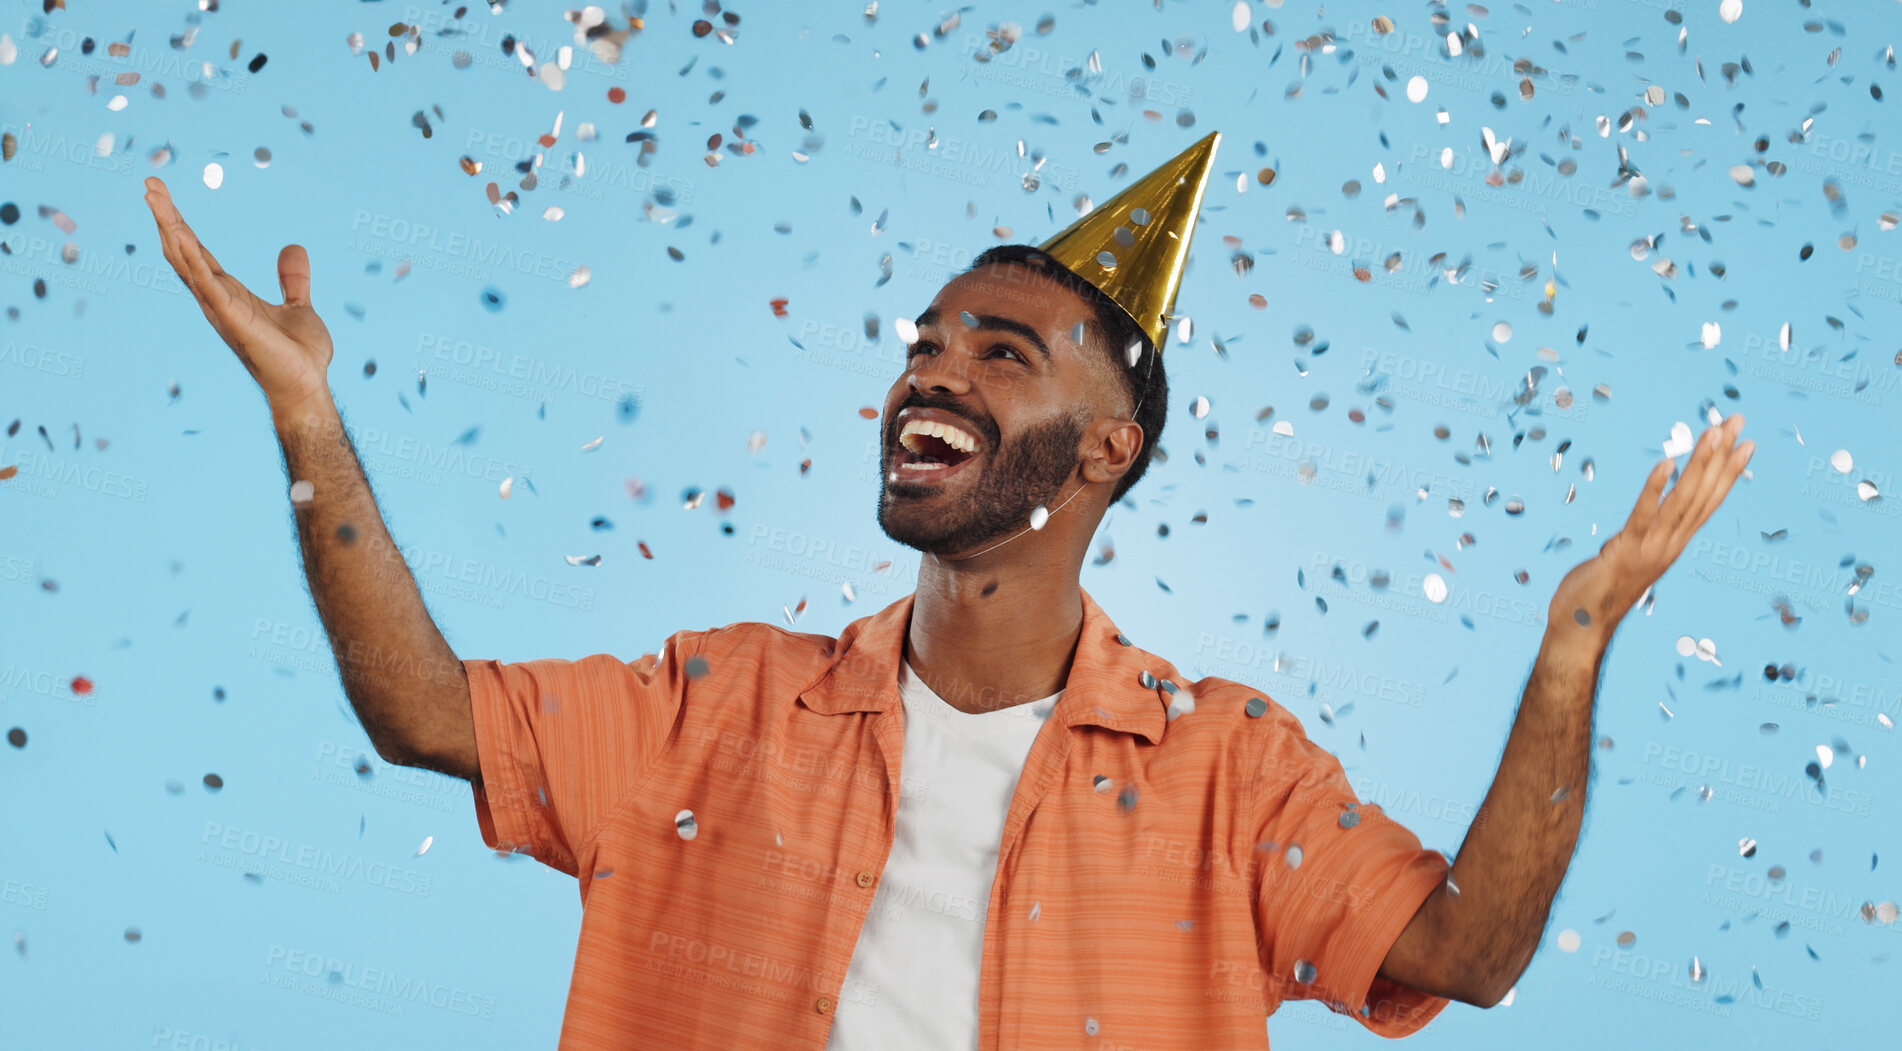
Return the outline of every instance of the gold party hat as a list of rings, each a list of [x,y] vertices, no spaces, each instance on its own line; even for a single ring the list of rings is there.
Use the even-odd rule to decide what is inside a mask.
[[[1186,264],[1197,215],[1221,133],[1215,131],[1099,206],[1038,247],[1112,299],[1141,327],[1159,354],[1164,348],[1175,297]]]

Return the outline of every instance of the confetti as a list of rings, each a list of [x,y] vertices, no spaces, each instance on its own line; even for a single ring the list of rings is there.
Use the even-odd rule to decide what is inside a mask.
[[[1696,443],[1688,422],[1679,421],[1673,425],[1669,437],[1664,444],[1663,451],[1665,456],[1673,458],[1690,452]]]

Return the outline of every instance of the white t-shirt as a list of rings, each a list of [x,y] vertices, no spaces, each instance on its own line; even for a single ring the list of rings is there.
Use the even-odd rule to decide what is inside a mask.
[[[986,918],[1003,828],[1013,793],[1034,738],[1063,691],[1037,701],[981,714],[962,713],[931,691],[903,661],[899,678],[904,721],[900,792],[894,843],[848,967],[844,987],[869,990],[868,996],[838,1002],[827,1051],[883,1051],[890,1048],[971,1051],[976,1048],[979,975]]]

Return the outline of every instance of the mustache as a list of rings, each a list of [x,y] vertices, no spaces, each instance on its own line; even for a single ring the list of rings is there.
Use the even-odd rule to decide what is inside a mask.
[[[909,396],[893,411],[885,427],[886,445],[895,444],[897,437],[897,417],[904,409],[914,407],[942,411],[969,424],[972,430],[983,438],[987,447],[994,449],[998,447],[1000,440],[995,424],[987,419],[981,420],[972,416],[955,400],[926,398],[915,395]]]

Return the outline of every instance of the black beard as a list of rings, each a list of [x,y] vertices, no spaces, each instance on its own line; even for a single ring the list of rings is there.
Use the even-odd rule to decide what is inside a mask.
[[[889,538],[923,552],[941,554],[967,550],[1027,527],[1031,512],[1039,505],[1048,506],[1076,468],[1079,442],[1090,420],[1083,413],[1033,426],[1016,439],[994,451],[973,492],[953,505],[924,515],[903,506],[906,498],[933,493],[937,487],[910,483],[888,483],[886,470],[880,470],[879,524]],[[895,507],[892,492],[899,494],[899,506]]]

